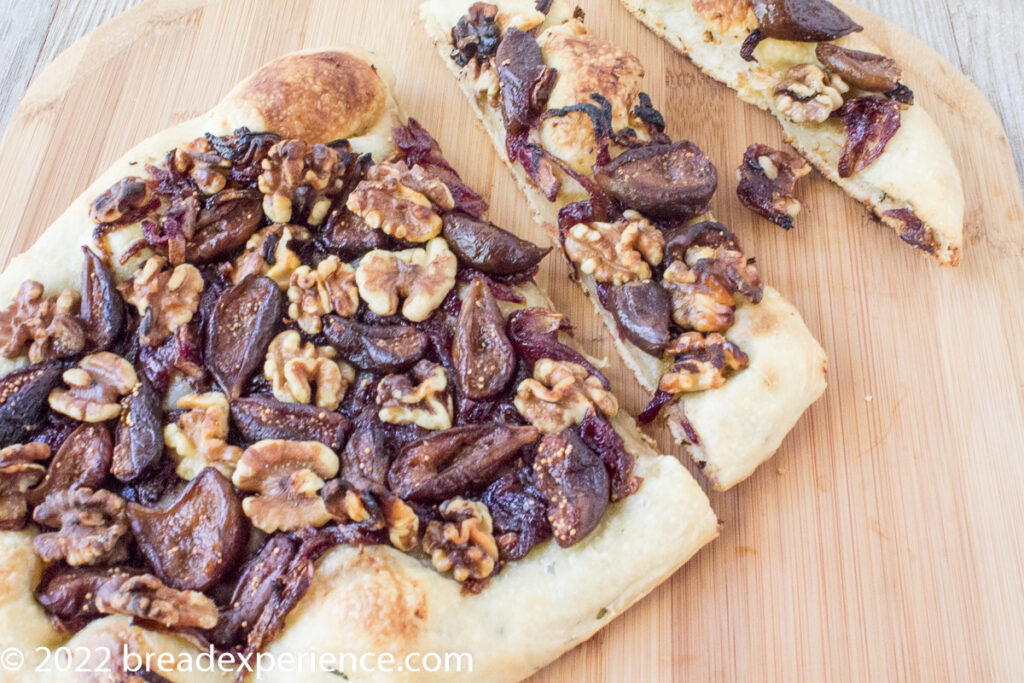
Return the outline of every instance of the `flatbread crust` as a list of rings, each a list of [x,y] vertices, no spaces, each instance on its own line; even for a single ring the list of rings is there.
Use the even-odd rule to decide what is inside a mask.
[[[907,226],[901,221],[885,215],[887,211],[911,208],[939,243],[934,255],[941,265],[959,266],[963,242],[964,193],[961,178],[943,134],[919,102],[902,111],[901,126],[878,161],[849,178],[840,178],[837,170],[846,135],[842,122],[797,123],[780,114],[773,106],[774,71],[804,62],[815,63],[814,44],[766,39],[755,53],[760,62],[745,62],[740,55],[741,44],[757,23],[748,0],[621,0],[623,5],[654,32],[689,58],[701,71],[733,88],[743,100],[774,114],[782,124],[786,139],[820,172],[874,212],[879,219],[902,235]],[[854,33],[833,42],[844,47],[881,54],[881,50],[863,33]],[[847,3],[831,0],[842,9]]]
[[[566,550],[549,541],[537,546],[525,559],[508,564],[480,595],[461,596],[459,584],[411,556],[385,546],[334,548],[319,561],[311,589],[288,617],[284,631],[266,650],[273,655],[323,653],[390,653],[398,659],[411,652],[468,653],[473,657],[472,671],[459,674],[466,680],[519,680],[587,638],[658,585],[718,533],[718,521],[699,485],[675,458],[658,455],[630,418],[621,412],[611,422],[637,460],[634,472],[645,479],[636,493],[610,506],[600,525],[583,542]],[[14,260],[0,276],[0,297],[10,297],[26,277],[42,281],[50,293],[77,286],[81,260],[79,245],[90,243],[93,226],[88,216],[88,202],[119,178],[136,172],[141,164],[161,160],[169,150],[206,132],[225,134],[242,125],[254,130],[281,129],[317,142],[348,136],[354,149],[381,157],[393,148],[392,128],[403,120],[391,94],[394,77],[378,58],[358,48],[346,47],[293,53],[276,59],[243,82],[209,113],[157,134],[136,146],[92,184],[29,250]],[[69,640],[54,630],[31,594],[43,567],[32,547],[33,530],[0,533],[0,648],[17,647],[27,658],[20,672],[0,672],[0,681],[46,680],[34,670],[43,659],[37,647],[103,648],[153,654],[198,655],[200,650],[179,636],[144,629],[119,616],[100,618]],[[348,680],[449,680],[452,674],[343,671]],[[260,681],[337,681],[337,673],[295,671],[266,671]],[[155,667],[155,672],[171,681],[232,680],[229,676]],[[518,288],[527,306],[553,306],[549,299],[533,284]],[[90,672],[60,672],[56,680],[96,680]],[[350,89],[354,97],[312,95]],[[9,362],[0,368],[0,376],[15,367]]]
[[[727,490],[747,477],[776,451],[785,435],[825,388],[827,357],[794,307],[775,290],[767,286],[761,305],[741,300],[737,310],[737,324],[725,334],[750,356],[750,367],[729,379],[721,389],[688,395],[664,408],[662,412],[676,441],[685,447],[717,490]],[[472,0],[429,0],[421,6],[421,18],[447,66],[453,72],[495,146],[530,202],[535,218],[547,232],[555,245],[560,245],[556,218],[560,207],[586,196],[567,182],[553,204],[536,189],[521,165],[510,163],[505,150],[505,130],[499,111],[487,104],[487,95],[449,57],[450,27],[466,12]],[[661,362],[618,335],[613,315],[600,305],[593,276],[577,273],[577,279],[611,332],[621,357],[643,387],[653,393],[663,370]],[[640,63],[609,55],[610,45],[601,41],[600,51],[607,68],[629,72],[621,79],[631,94],[628,101],[620,94],[597,90],[617,107],[626,112],[633,107],[643,72]],[[571,161],[588,152],[586,138],[564,135],[559,141],[571,141],[551,151]],[[572,5],[562,0],[555,0],[539,32],[558,26],[571,17]],[[594,74],[602,59],[588,61],[588,88],[572,88],[576,92],[592,93],[602,82],[601,74]],[[499,16],[527,11],[525,0],[489,0],[499,7]],[[586,115],[578,113],[565,117],[569,125],[592,130]],[[697,443],[687,434],[687,421],[698,437]],[[549,106],[562,106],[573,103],[560,99]],[[545,35],[541,34],[542,50],[546,47]],[[573,31],[559,28],[560,34]]]

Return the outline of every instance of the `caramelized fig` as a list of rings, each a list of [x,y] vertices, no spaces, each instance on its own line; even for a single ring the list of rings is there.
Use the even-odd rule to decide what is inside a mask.
[[[370,227],[358,216],[347,209],[331,213],[327,219],[322,234],[319,239],[320,244],[330,253],[338,255],[341,259],[347,261],[357,258],[374,249],[385,248],[388,242],[386,234],[382,231]]]
[[[48,400],[49,393],[60,382],[64,367],[59,362],[48,362],[31,366],[11,373],[0,379],[0,447],[29,440],[30,434],[37,428],[47,415],[49,407]]]
[[[440,502],[449,497],[488,485],[502,468],[515,457],[521,447],[536,440],[539,433],[533,426],[518,426],[500,423],[456,427],[433,434],[404,448],[392,464],[388,474],[389,487],[402,498],[418,502]]]
[[[111,271],[97,254],[87,247],[82,246],[85,261],[82,273],[80,315],[85,327],[86,338],[92,351],[100,351],[109,349],[121,335],[126,320],[124,301],[117,289],[115,280]]]
[[[81,488],[100,489],[109,472],[111,465],[113,447],[109,431],[103,423],[83,423],[71,433],[58,450],[48,466],[46,476],[38,486],[27,493],[26,498],[33,506],[38,505],[53,493]]]
[[[506,275],[526,271],[535,267],[550,250],[521,239],[509,232],[485,220],[479,220],[463,212],[454,211],[447,214],[444,219],[443,235],[451,249],[461,261],[484,273],[495,275]]]
[[[350,426],[349,422],[342,414],[327,411],[311,404],[285,403],[266,396],[252,396],[231,401],[230,408],[234,422],[246,440],[253,442],[269,439],[304,440],[318,441],[337,451],[344,446]]]
[[[333,315],[324,317],[323,333],[342,358],[363,369],[388,373],[398,372],[409,368],[424,356],[428,343],[427,336],[421,331],[409,325],[370,325]]]
[[[558,336],[563,327],[568,330],[562,315],[545,308],[534,307],[517,310],[509,316],[506,331],[518,357],[530,364],[544,358],[559,361],[567,361],[581,365],[592,375],[598,378],[606,389],[610,389],[610,384],[603,374],[578,351],[559,341]]]
[[[571,429],[555,434],[545,435],[539,444],[533,466],[537,487],[547,500],[549,521],[556,540],[561,547],[569,547],[586,537],[599,523],[608,504],[610,488],[608,474],[602,461]]]
[[[254,370],[263,363],[266,350],[274,335],[275,327],[283,315],[282,295],[276,283],[267,277],[249,274],[242,281],[222,293],[213,308],[206,330],[205,361],[217,382],[230,398],[237,398]]]
[[[831,41],[851,33],[863,30],[861,26],[857,24],[847,15],[827,0],[752,0],[753,11],[760,24],[760,29],[766,37],[788,41],[811,42]]]
[[[704,153],[692,142],[681,140],[673,143],[649,145],[628,150],[605,165],[595,170],[594,179],[601,188],[627,206],[653,218],[688,218],[706,212],[711,198],[717,186],[717,170]]]
[[[135,503],[128,503],[127,511],[132,530],[141,552],[156,575],[170,586],[177,589],[202,591],[214,585],[240,563],[248,538],[248,524],[240,503],[229,480],[216,469],[208,467],[189,483],[178,499],[165,509],[151,508]]]
[[[494,538],[498,545],[501,559],[505,561],[514,561],[525,557],[536,544],[551,536],[551,528],[547,518],[547,505],[539,496],[526,490],[516,474],[509,472],[498,479],[487,489],[482,498],[492,517],[494,529]]]
[[[815,52],[818,59],[830,71],[839,75],[849,86],[870,92],[886,93],[898,87],[901,70],[895,60],[878,54],[845,48],[831,43],[822,42],[817,45]]]
[[[847,178],[865,169],[881,156],[889,142],[901,126],[901,104],[895,100],[869,96],[864,96],[848,100],[832,115],[843,120],[846,127],[846,137],[843,151],[838,164],[839,177]]]
[[[111,580],[115,581],[141,574],[140,570],[123,567],[71,567],[61,564],[54,564],[45,569],[39,582],[34,591],[34,596],[58,631],[67,634],[72,634],[80,630],[91,621],[102,616],[96,609],[95,599],[100,587]]]
[[[377,423],[371,420],[375,411],[371,411],[366,420],[361,420],[349,439],[341,456],[341,477],[359,488],[365,489],[385,485],[390,463],[390,455],[384,443],[384,437]]]
[[[647,353],[660,357],[669,341],[669,329],[671,309],[671,300],[666,290],[658,282],[635,282],[612,287],[608,290],[607,297],[608,308],[628,340]]]
[[[508,135],[514,135],[522,129],[529,127],[539,112],[543,110],[557,77],[557,72],[544,64],[542,52],[534,36],[513,26],[506,31],[499,44],[495,56],[500,84],[500,109],[506,130]]]
[[[196,222],[196,234],[189,243],[189,260],[195,263],[207,263],[215,260],[230,251],[245,244],[259,226],[263,216],[260,193],[255,190],[241,190],[227,189],[207,198],[205,207],[199,212]]]
[[[505,332],[505,320],[492,293],[480,278],[476,278],[469,287],[462,301],[452,352],[458,383],[464,394],[472,400],[487,399],[501,392],[508,384],[517,368],[515,352]]]
[[[162,422],[163,410],[159,396],[145,375],[140,374],[138,383],[131,393],[122,400],[122,410],[116,430],[111,473],[121,481],[132,481],[151,468],[162,456],[164,447]]]

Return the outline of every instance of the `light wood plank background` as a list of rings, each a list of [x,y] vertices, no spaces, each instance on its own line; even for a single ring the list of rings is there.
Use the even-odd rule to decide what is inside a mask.
[[[1024,679],[1024,382],[1024,300],[1024,210],[1009,148],[996,119],[975,89],[928,49],[895,28],[857,12],[881,47],[904,65],[919,97],[946,134],[964,176],[967,201],[965,265],[956,271],[939,269],[867,219],[864,210],[815,174],[800,183],[808,211],[788,234],[754,217],[737,203],[731,171],[750,141],[781,145],[778,124],[711,82],[628,15],[615,0],[581,0],[594,31],[638,54],[647,69],[646,87],[665,112],[670,134],[698,141],[723,173],[713,210],[757,257],[767,281],[793,300],[830,356],[829,389],[801,420],[774,460],[732,491],[712,494],[712,505],[725,524],[722,535],[644,601],[537,676],[543,681],[818,680],[1015,681]],[[0,69],[9,69],[5,90],[37,77],[0,145],[0,264],[26,247],[100,171],[134,142],[210,107],[243,75],[283,51],[354,41],[383,51],[399,75],[398,101],[435,133],[454,166],[489,198],[495,222],[540,240],[523,200],[417,25],[414,0],[158,0],[105,26],[42,74],[43,65],[83,30],[131,3],[17,2],[17,17],[0,32]],[[875,0],[879,10],[909,24],[993,89],[1020,151],[1017,83],[1023,82],[1013,27],[1022,25],[1020,0],[885,3]],[[635,412],[646,398],[615,356],[607,335],[578,289],[567,283],[564,259],[548,259],[539,276],[588,349],[611,360],[610,377],[626,409]],[[654,431],[665,451],[679,454],[661,430]],[[960,59],[965,30],[970,37],[970,60]],[[382,7],[401,21],[381,21]]]
[[[1021,88],[1024,83],[1024,48],[1018,36],[1024,23],[1024,0],[856,0],[859,4],[923,40],[968,76],[988,98],[1002,119],[1013,150],[1019,178],[1024,179],[1024,109]],[[143,0],[0,0],[0,136],[5,131],[12,114],[30,82],[59,52],[104,21]],[[364,0],[386,4],[390,0]]]

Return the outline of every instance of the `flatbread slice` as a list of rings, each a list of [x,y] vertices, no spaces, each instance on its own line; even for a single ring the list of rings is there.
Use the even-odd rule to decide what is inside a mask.
[[[572,4],[561,0],[537,4],[523,0],[501,0],[473,5],[469,0],[429,0],[420,6],[425,28],[438,49],[533,208],[535,217],[555,243],[563,247],[571,221],[560,226],[560,213],[573,203],[590,201],[591,193],[579,183],[591,183],[597,152],[593,123],[582,110],[554,118],[554,110],[596,105],[595,92],[610,106],[610,124],[617,134],[627,130],[644,140],[644,115],[654,122],[661,118],[641,90],[643,67],[633,55],[591,34],[574,14]],[[826,356],[795,308],[772,287],[764,287],[759,303],[736,293],[734,320],[722,334],[750,358],[748,367],[729,376],[716,388],[684,394],[660,408],[675,439],[687,449],[717,490],[725,490],[746,478],[775,451],[809,405],[825,390]],[[536,158],[557,159],[552,176],[560,182],[554,195],[546,196],[536,180],[519,161],[510,161],[507,130],[500,110],[501,84],[492,44],[486,60],[468,59],[462,67],[454,61],[460,50],[453,43],[453,28],[473,11],[480,13],[481,36],[490,31],[505,34],[518,28],[537,39],[544,65],[558,73],[538,120],[544,121],[529,132]],[[624,333],[621,323],[601,302],[601,287],[594,274],[577,261],[576,278],[608,325],[622,358],[646,390],[656,392],[678,360],[643,350]],[[714,220],[705,207],[681,227]],[[612,157],[625,151],[613,142],[609,150]]]
[[[616,437],[634,461],[630,491],[609,505],[596,527],[570,548],[546,540],[472,590],[435,568],[439,561],[428,555],[406,553],[384,541],[366,544],[357,516],[378,514],[345,496],[349,527],[334,528],[353,543],[335,543],[315,562],[299,562],[290,574],[268,576],[257,562],[251,591],[268,590],[255,623],[241,621],[242,629],[258,628],[289,594],[297,600],[260,652],[278,658],[264,667],[260,681],[383,680],[423,680],[426,674],[410,667],[384,674],[382,668],[351,668],[351,662],[377,662],[363,656],[385,653],[402,663],[406,655],[437,653],[467,654],[458,671],[437,672],[435,679],[520,680],[584,640],[657,586],[718,533],[718,522],[702,489],[674,457],[658,455],[628,415],[601,408]],[[130,247],[154,227],[126,220],[115,230],[94,232],[90,203],[124,177],[175,159],[167,153],[204,137],[222,145],[224,135],[238,143],[240,127],[324,145],[315,152],[329,156],[329,149],[371,154],[376,163],[396,151],[396,132],[409,130],[391,93],[395,78],[380,58],[357,47],[291,53],[272,61],[241,83],[208,113],[157,134],[136,146],[101,175],[35,243],[0,273],[0,298],[11,299],[26,278],[40,282],[47,297],[77,287],[81,273],[81,246],[105,245],[115,279],[123,282],[137,273],[153,252]],[[152,603],[109,599],[103,609],[91,594],[65,593],[65,605],[83,601],[91,610],[53,616],[33,596],[43,578],[65,568],[60,560],[45,566],[37,551],[40,528],[29,521],[25,529],[0,532],[0,644],[25,654],[20,671],[3,671],[3,680],[71,680],[67,667],[48,673],[37,671],[47,648],[68,647],[85,681],[147,661],[145,678],[177,681],[234,680],[236,673],[195,668],[196,656],[206,651],[210,632],[131,619]],[[503,293],[502,317],[527,308],[553,308],[550,299],[527,277],[518,282],[492,284]],[[6,447],[15,432],[32,439],[34,426],[19,423],[7,403],[17,387],[7,384],[0,398],[0,415]],[[305,527],[268,536],[268,563],[281,547],[304,549],[318,531]],[[272,281],[273,268],[295,255],[277,250],[292,243],[279,233],[276,247],[257,247],[265,258],[256,265],[265,281]],[[428,147],[429,165],[455,186],[459,177]],[[197,158],[218,173],[234,173],[209,150]],[[29,361],[20,356],[3,361],[0,382]],[[456,286],[455,306],[465,299],[467,289],[486,287],[486,278]],[[478,508],[467,535],[474,540],[486,529]],[[203,168],[190,170],[197,185],[218,183]],[[73,636],[54,625],[94,619]],[[589,363],[563,334],[563,352]],[[208,466],[191,480],[226,478]],[[296,221],[304,195],[294,193],[290,221]],[[0,454],[0,476],[8,476],[10,450]],[[59,362],[74,364],[81,353],[61,354]],[[427,178],[421,188],[445,192]],[[588,390],[599,390],[600,382],[590,374]],[[206,606],[207,597],[191,595],[191,602]],[[315,187],[316,177],[303,174],[307,187]],[[164,611],[145,612],[154,619],[167,618]],[[304,209],[312,216],[318,204],[308,201]],[[286,519],[299,504],[278,511]],[[247,507],[245,513],[258,525],[257,514]],[[243,597],[251,584],[239,579]],[[234,603],[221,605],[220,620]],[[378,504],[389,500],[375,488]],[[145,330],[156,330],[153,314]],[[326,441],[313,446],[321,454]]]
[[[943,266],[958,266],[963,245],[964,194],[961,177],[943,134],[920,103],[901,107],[899,127],[875,162],[849,174],[839,171],[848,134],[842,121],[833,117],[820,122],[796,120],[775,91],[790,69],[798,65],[824,66],[816,53],[816,43],[767,38],[752,51],[753,61],[746,61],[740,53],[744,43],[760,23],[749,0],[622,0],[623,5],[648,27],[689,58],[701,70],[735,90],[740,98],[775,115],[782,124],[786,139],[826,177],[868,208],[885,224],[894,229],[902,240],[936,259]],[[853,32],[822,44],[879,55],[881,50],[865,33]],[[841,93],[846,100],[866,94],[855,86]],[[905,98],[908,90],[901,84],[898,94]],[[838,0],[834,7],[843,8],[848,4]],[[792,4],[829,5],[823,2]],[[869,92],[873,99],[882,94]],[[764,5],[783,5],[775,1]]]

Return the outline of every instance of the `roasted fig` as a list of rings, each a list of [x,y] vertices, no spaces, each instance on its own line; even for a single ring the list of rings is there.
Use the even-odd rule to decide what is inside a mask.
[[[475,278],[463,298],[452,350],[452,354],[459,386],[467,397],[474,400],[484,400],[497,394],[506,388],[516,370],[516,357],[515,352],[505,332],[505,320],[491,291],[480,278]]]
[[[527,491],[515,473],[510,472],[497,479],[486,491],[482,498],[492,517],[494,528],[494,538],[498,545],[501,559],[505,561],[514,561],[525,557],[536,544],[551,536],[551,528],[547,518],[547,504],[537,494]]]
[[[830,71],[839,75],[849,86],[869,92],[885,93],[898,88],[901,70],[895,60],[878,54],[845,48],[831,43],[822,42],[817,45],[815,52],[818,59]]]
[[[196,233],[188,245],[189,261],[196,263],[207,263],[215,260],[233,249],[241,247],[258,228],[263,217],[260,193],[255,190],[244,190],[226,189],[208,198],[205,207],[201,209],[196,220]]]
[[[561,314],[545,308],[533,307],[515,311],[509,316],[506,329],[509,338],[519,358],[531,364],[543,358],[576,363],[586,368],[588,372],[598,378],[605,388],[610,388],[610,384],[603,374],[578,351],[559,341],[558,336],[564,325],[564,320]]]
[[[601,521],[609,500],[610,488],[608,475],[603,462],[580,438],[574,430],[568,429],[556,434],[545,435],[539,444],[533,466],[537,487],[548,503],[547,515],[556,541],[563,547],[568,547],[584,539]]]
[[[337,451],[344,446],[350,426],[349,421],[341,414],[324,410],[314,405],[297,403],[285,403],[269,397],[254,396],[232,400],[230,405],[231,413],[235,424],[246,440],[253,442],[267,439],[306,440],[318,441]]]
[[[103,423],[82,423],[64,442],[58,450],[48,466],[46,476],[38,486],[27,493],[26,498],[33,506],[41,504],[51,493],[81,488],[100,489],[108,474],[111,466],[113,447],[109,431]]]
[[[330,214],[327,219],[322,233],[319,239],[320,244],[330,253],[338,255],[342,260],[353,260],[374,249],[386,247],[388,243],[387,236],[383,231],[372,228],[368,225],[358,216],[347,209],[343,209]]]
[[[111,473],[122,481],[132,481],[144,473],[161,459],[164,447],[162,422],[163,410],[160,398],[145,375],[140,375],[140,381],[132,392],[122,400],[122,410],[116,430]]]
[[[498,66],[498,77],[501,84],[500,95],[500,109],[507,133],[513,136],[522,129],[529,127],[539,112],[543,110],[557,77],[557,72],[544,64],[541,49],[532,34],[513,27],[506,31],[496,51],[495,62]]]
[[[658,282],[635,282],[612,287],[608,290],[607,299],[608,308],[628,340],[647,353],[660,357],[669,341],[669,329],[671,310],[671,300],[665,289]]]
[[[521,447],[536,440],[539,433],[533,426],[518,426],[498,423],[456,427],[433,434],[404,448],[392,464],[388,474],[389,487],[402,498],[417,502],[440,502],[451,496],[487,486],[504,466],[514,458]]]
[[[91,351],[100,351],[109,349],[121,335],[126,318],[124,301],[117,289],[113,274],[99,256],[89,248],[82,246],[85,261],[82,273],[80,315],[85,327],[86,337]]]
[[[247,542],[249,525],[230,481],[215,468],[206,468],[181,492],[180,497],[165,509],[147,507],[136,503],[128,503],[127,511],[132,530],[141,552],[156,575],[163,581],[176,589],[204,591],[238,566]]]
[[[34,591],[34,596],[58,631],[67,634],[72,634],[80,630],[91,621],[102,616],[96,609],[95,599],[100,587],[109,581],[116,581],[140,574],[141,570],[125,567],[108,568],[100,567],[71,567],[61,564],[54,564],[44,570],[39,583]]]
[[[463,212],[454,211],[447,214],[444,219],[443,235],[451,249],[461,261],[484,273],[495,275],[506,275],[526,271],[535,267],[550,250],[521,239],[509,232],[485,220],[479,220]]]
[[[0,379],[0,447],[28,440],[29,435],[36,429],[46,416],[48,409],[48,397],[50,392],[60,381],[64,368],[59,362],[48,362],[31,366],[11,373]]]
[[[275,327],[283,315],[282,295],[276,283],[265,276],[250,275],[222,293],[214,306],[206,328],[205,361],[217,382],[230,398],[237,398],[254,370],[263,363],[267,347],[274,335]]]
[[[342,358],[363,369],[388,373],[398,372],[409,368],[424,356],[428,343],[427,336],[421,331],[409,325],[370,325],[333,315],[324,317],[323,333]]]
[[[848,178],[868,167],[881,156],[889,142],[901,126],[901,103],[895,100],[869,96],[864,96],[848,100],[832,115],[843,120],[846,128],[846,137],[843,151],[838,164],[839,177]]]
[[[717,186],[717,170],[704,153],[694,144],[684,139],[673,143],[649,145],[628,150],[595,171],[594,179],[601,188],[627,206],[653,218],[686,219],[706,212],[711,198]]]
[[[811,42],[829,41],[864,29],[847,15],[827,0],[752,0],[753,11],[760,24],[760,29],[766,37],[788,41]]]
[[[340,476],[357,487],[364,489],[379,486],[383,487],[386,481],[390,460],[390,454],[384,443],[385,437],[377,423],[373,421],[375,410],[371,410],[365,419],[359,421],[341,455],[341,469]]]

